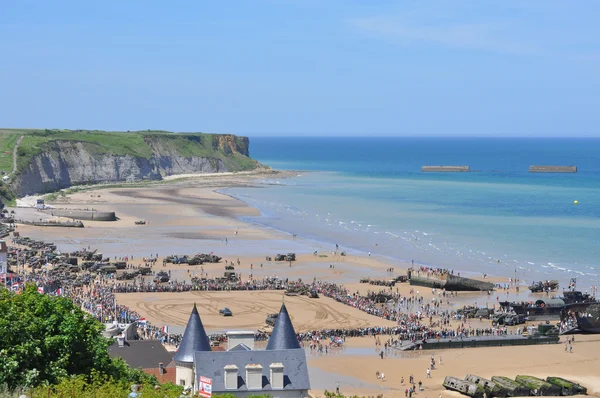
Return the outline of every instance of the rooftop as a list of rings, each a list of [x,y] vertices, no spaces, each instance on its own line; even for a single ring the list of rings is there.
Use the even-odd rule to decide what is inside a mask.
[[[156,340],[140,340],[138,341],[129,341],[125,342],[124,346],[120,347],[116,341],[112,345],[108,347],[108,352],[111,357],[121,357],[131,368],[152,369],[159,368],[159,363],[163,363],[166,368],[172,360],[172,356],[160,342]]]
[[[199,352],[195,354],[194,366],[197,377],[204,376],[212,379],[212,392],[227,392],[224,383],[224,368],[235,369],[231,365],[235,366],[239,369],[237,391],[247,391],[245,368],[249,364],[262,366],[263,371],[262,378],[262,390],[267,391],[272,390],[269,379],[269,371],[271,364],[284,365],[284,390],[310,390],[310,384],[305,353],[304,349],[286,349],[288,350],[262,351],[237,351],[215,352]]]

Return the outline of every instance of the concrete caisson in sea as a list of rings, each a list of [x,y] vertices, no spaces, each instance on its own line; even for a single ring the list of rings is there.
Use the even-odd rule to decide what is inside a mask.
[[[577,166],[559,166],[537,165],[530,165],[529,172],[542,173],[577,173]]]
[[[469,172],[470,170],[470,166],[459,166],[445,165],[441,165],[439,166],[422,166],[421,169],[422,172]]]

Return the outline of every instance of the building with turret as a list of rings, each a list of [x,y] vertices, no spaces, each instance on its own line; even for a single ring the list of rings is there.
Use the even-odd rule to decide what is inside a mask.
[[[228,351],[212,351],[195,304],[185,330],[180,347],[175,357],[177,377],[177,385],[192,386],[195,393],[205,391],[214,394],[230,394],[240,398],[258,394],[266,393],[275,398],[307,398],[310,385],[305,351],[301,348],[285,304],[283,303],[265,350],[255,350],[253,341],[248,339],[249,332],[228,332]]]
[[[185,387],[194,385],[194,357],[197,352],[211,352],[210,342],[200,319],[196,305],[195,303],[183,335],[181,343],[174,358],[176,366],[176,376],[177,384]]]

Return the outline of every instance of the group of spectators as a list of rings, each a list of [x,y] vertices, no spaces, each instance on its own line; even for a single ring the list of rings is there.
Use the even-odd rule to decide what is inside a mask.
[[[348,337],[391,335],[390,342],[414,341],[430,338],[448,338],[496,335],[506,333],[505,329],[485,329],[466,327],[464,320],[458,328],[452,328],[450,320],[457,320],[456,313],[442,309],[442,296],[446,297],[446,292],[439,292],[440,299],[436,299],[432,302],[426,302],[421,294],[411,290],[410,294],[405,296],[387,289],[362,295],[357,292],[351,292],[344,286],[329,282],[313,280],[312,284],[273,277],[246,280],[219,278],[193,278],[191,282],[180,282],[158,283],[154,281],[146,283],[135,283],[116,281],[115,274],[98,276],[81,285],[72,284],[70,280],[61,281],[46,270],[41,272],[16,275],[20,282],[33,282],[48,289],[44,293],[68,297],[83,309],[102,322],[136,323],[138,327],[138,337],[144,339],[155,339],[177,347],[181,342],[181,334],[171,333],[166,326],[153,325],[142,317],[138,312],[116,302],[115,293],[162,292],[206,291],[303,290],[317,293],[374,316],[397,323],[392,327],[368,327],[344,329],[331,329],[315,330],[299,333],[297,337],[301,342],[318,340],[343,341]],[[448,269],[421,267],[416,270],[411,270],[419,275],[437,277],[453,274]],[[256,331],[256,340],[265,340],[269,336],[266,332]],[[227,336],[220,334],[210,335],[211,340],[224,341]],[[150,255],[149,261],[157,258]],[[123,260],[128,261],[130,257],[124,257]]]

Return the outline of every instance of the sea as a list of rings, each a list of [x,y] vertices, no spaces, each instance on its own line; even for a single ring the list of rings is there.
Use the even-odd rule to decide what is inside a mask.
[[[572,278],[576,278],[578,288],[587,290],[600,283],[600,139],[580,138],[482,138],[284,137],[251,137],[251,157],[275,169],[296,171],[295,177],[286,179],[268,178],[260,188],[231,188],[227,193],[260,209],[262,215],[245,220],[329,245],[334,250],[336,244],[350,253],[359,253],[428,266],[450,269],[472,275],[485,274],[520,278],[524,283],[557,278],[565,288]],[[578,173],[528,173],[529,165],[577,165]],[[422,165],[469,165],[472,171],[467,173],[421,173]]]

